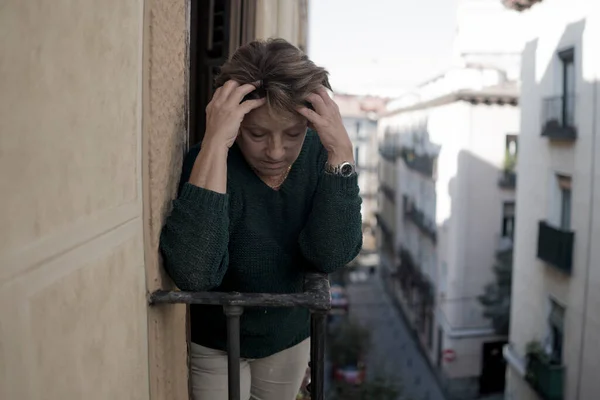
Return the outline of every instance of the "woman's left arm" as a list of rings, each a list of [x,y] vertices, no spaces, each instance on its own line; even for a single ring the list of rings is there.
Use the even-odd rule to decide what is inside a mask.
[[[354,163],[352,144],[344,126],[337,106],[322,87],[318,92],[310,95],[306,99],[313,105],[314,111],[305,107],[300,108],[298,112],[306,117],[317,132],[324,148],[319,163],[320,175],[309,218],[300,235],[299,242],[301,253],[321,272],[330,273],[346,265],[357,256],[362,246],[362,232],[361,201],[356,173],[347,177],[323,171],[325,162],[333,166],[347,162]]]

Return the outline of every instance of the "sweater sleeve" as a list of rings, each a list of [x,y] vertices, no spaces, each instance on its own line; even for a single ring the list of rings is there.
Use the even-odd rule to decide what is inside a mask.
[[[196,158],[199,152],[199,147],[191,149],[184,161],[178,198],[173,201],[173,208],[162,230],[160,240],[160,248],[165,269],[180,290],[193,291],[204,291],[213,289],[219,286],[227,269],[228,263],[229,217],[228,195],[219,193],[195,186],[187,182]]]
[[[299,237],[299,246],[303,255],[319,272],[330,273],[346,265],[357,256],[362,246],[362,234],[361,199],[359,195],[358,178],[356,174],[352,177],[346,178],[325,173],[324,166],[327,157],[326,150],[322,148],[319,160],[319,178],[308,220]]]

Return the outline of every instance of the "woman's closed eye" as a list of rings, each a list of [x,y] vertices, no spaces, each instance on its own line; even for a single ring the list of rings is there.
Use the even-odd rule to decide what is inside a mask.
[[[290,137],[295,138],[300,137],[303,133],[304,135],[305,131],[298,131],[296,132],[289,132],[286,134]]]
[[[263,132],[249,130],[247,131],[252,138],[261,139],[259,138],[264,138],[267,134]]]

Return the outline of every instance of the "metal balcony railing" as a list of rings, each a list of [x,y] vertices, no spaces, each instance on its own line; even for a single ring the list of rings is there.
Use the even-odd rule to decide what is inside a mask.
[[[531,353],[527,355],[526,380],[539,395],[545,400],[563,400],[564,384],[564,366],[560,365],[552,364],[535,353]]]
[[[413,201],[408,198],[407,196],[403,196],[403,211],[406,218],[410,221],[425,235],[430,238],[433,243],[437,243],[437,229],[434,222],[428,219],[425,215],[423,211],[418,209]]]
[[[245,307],[305,307],[311,311],[310,362],[311,376],[310,391],[313,400],[324,400],[326,316],[331,307],[329,281],[326,274],[316,273],[307,273],[305,279],[304,292],[289,294],[200,292],[170,291],[156,291],[149,296],[150,305],[183,303],[188,304],[221,305],[227,318],[228,370],[228,400],[240,400],[240,317],[243,313]]]
[[[498,181],[498,185],[500,188],[507,189],[515,189],[516,187],[516,181],[517,177],[515,172],[510,170],[505,170],[501,171],[500,176]]]
[[[416,154],[412,149],[404,147],[401,151],[401,155],[405,163],[408,168],[417,172],[429,178],[435,178],[435,157],[427,155],[422,155]]]
[[[575,103],[576,99],[575,95],[564,95],[562,96],[550,97],[543,99],[542,110],[542,135],[554,140],[569,141],[575,140],[577,136],[577,131],[575,121]]]
[[[574,232],[562,230],[552,226],[544,221],[539,221],[537,253],[538,258],[566,273],[570,275],[572,268],[574,237]]]
[[[380,190],[388,200],[394,204],[395,204],[396,200],[396,191],[385,183],[381,182],[379,188]]]
[[[390,162],[395,162],[398,156],[399,158],[400,153],[399,149],[394,145],[388,144],[382,144],[379,148],[379,154],[380,154],[382,158]]]

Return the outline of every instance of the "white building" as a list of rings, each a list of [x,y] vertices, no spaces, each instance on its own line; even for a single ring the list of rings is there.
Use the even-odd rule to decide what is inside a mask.
[[[456,66],[388,104],[388,114],[380,119],[379,128],[381,144],[380,181],[380,245],[384,270],[396,277],[392,288],[419,337],[424,351],[441,371],[447,392],[459,399],[475,398],[479,393],[503,390],[505,365],[501,355],[507,337],[496,334],[489,319],[485,318],[478,298],[495,278],[493,271],[498,251],[512,245],[515,206],[514,167],[519,127],[518,84],[514,80],[519,63],[517,38],[507,42],[497,39],[502,33],[493,29],[499,22],[512,23],[516,15],[504,9],[500,3],[483,0],[465,0],[460,3],[458,15],[459,25],[455,42]],[[491,24],[487,32],[486,21]]]
[[[600,348],[597,344],[600,337],[600,156],[600,87],[600,4],[594,0],[546,0],[537,2],[521,0],[505,2],[510,6],[522,11],[519,16],[530,29],[522,60],[521,132],[518,166],[519,183],[517,196],[518,212],[514,258],[510,343],[505,349],[505,357],[511,366],[508,370],[507,398],[515,400],[545,399],[556,400],[585,400],[598,399],[600,395]]]
[[[359,181],[360,195],[362,199],[361,212],[363,219],[363,247],[358,261],[370,264],[374,263],[372,255],[376,254],[375,229],[376,223],[375,214],[377,210],[377,195],[378,183],[377,168],[378,164],[377,149],[377,119],[379,115],[385,108],[385,100],[377,97],[337,94],[333,96],[339,108],[344,124],[353,144],[355,161],[359,175]]]
[[[464,68],[451,71],[422,87],[425,92],[433,85],[445,86],[450,81],[467,77],[461,88],[426,101],[403,105],[380,120],[380,129],[387,133],[388,142],[395,135],[394,149],[396,158],[394,186],[390,187],[387,179],[382,180],[381,190],[384,201],[394,203],[395,230],[394,245],[399,263],[397,293],[409,317],[434,363],[444,370],[450,392],[476,390],[481,371],[482,347],[493,342],[498,350],[505,342],[496,335],[477,300],[485,285],[494,280],[492,269],[502,236],[511,239],[514,208],[514,176],[504,172],[506,150],[514,151],[519,123],[516,86],[512,83],[503,81],[503,75],[494,70]],[[490,80],[496,75],[496,85],[480,88],[469,88],[469,81]],[[443,354],[454,354],[455,359],[444,362]],[[480,81],[474,87],[483,86]]]

